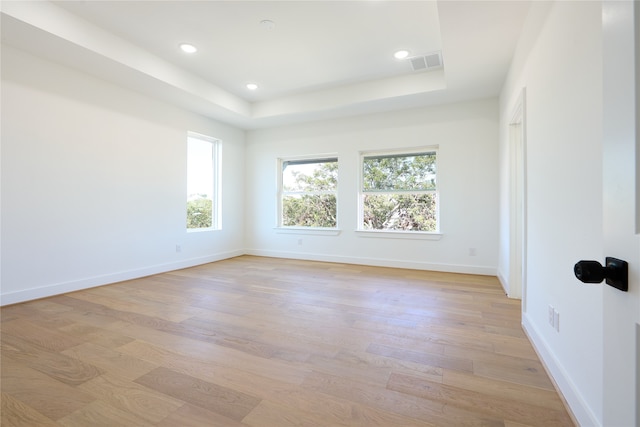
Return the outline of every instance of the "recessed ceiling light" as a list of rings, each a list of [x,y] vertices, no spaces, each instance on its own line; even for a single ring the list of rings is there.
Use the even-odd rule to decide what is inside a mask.
[[[181,43],[183,44],[180,44],[180,48],[183,52],[188,53],[195,53],[197,50],[198,49],[194,46],[190,44],[185,43]]]
[[[256,90],[258,89],[258,85],[254,83],[249,83],[245,85],[248,90]]]
[[[394,57],[397,59],[404,59],[408,57],[409,53],[409,51],[405,50],[399,50],[394,53]]]

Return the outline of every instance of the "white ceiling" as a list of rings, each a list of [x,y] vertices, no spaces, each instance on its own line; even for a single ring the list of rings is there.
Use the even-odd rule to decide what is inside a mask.
[[[333,117],[451,102],[498,95],[530,6],[530,1],[383,1],[379,0],[335,1],[148,1],[2,1],[2,42],[23,49],[201,114],[248,129]],[[399,49],[406,49],[416,56],[441,50],[444,68],[414,72],[408,60],[395,60],[392,54]],[[179,50],[179,44],[185,42],[197,46],[199,52],[189,55]],[[250,82],[258,83],[259,90],[249,92],[244,85]],[[270,30],[260,23],[264,20],[272,20],[276,26]]]

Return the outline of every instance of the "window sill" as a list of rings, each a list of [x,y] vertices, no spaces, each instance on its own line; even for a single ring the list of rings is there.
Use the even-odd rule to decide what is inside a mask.
[[[187,229],[187,233],[195,233],[210,232],[221,231],[221,228],[215,228],[212,227],[208,228],[203,228],[191,229]]]
[[[330,236],[336,236],[340,234],[342,230],[338,229],[330,228],[321,228],[299,227],[275,227],[274,229],[276,233],[281,234],[288,234],[307,235]]]
[[[373,238],[404,239],[419,240],[439,240],[443,237],[443,233],[429,232],[411,232],[395,231],[361,230],[356,230],[356,234],[360,237]]]

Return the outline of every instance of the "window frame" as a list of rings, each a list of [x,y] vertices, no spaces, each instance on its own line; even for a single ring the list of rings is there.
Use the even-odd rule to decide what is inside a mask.
[[[335,190],[305,191],[284,191],[283,175],[286,164],[306,164],[336,162],[339,169],[339,159],[337,153],[329,153],[323,154],[281,157],[277,159],[277,205],[276,230],[280,233],[313,234],[315,235],[320,234],[330,235],[339,234],[339,220],[338,216],[339,206],[338,192],[339,182],[339,177]],[[283,200],[286,195],[304,195],[319,195],[334,194],[336,202],[336,223],[335,227],[292,226],[283,225]]]
[[[212,231],[222,230],[221,176],[222,178],[222,140],[217,138],[195,132],[187,131],[187,194],[186,201],[189,202],[188,170],[189,166],[189,142],[193,139],[203,142],[207,142],[211,144],[212,157],[211,161],[212,171],[212,216],[211,227],[193,228],[189,228],[186,220],[185,227],[188,233]]]
[[[438,180],[438,170],[439,148],[438,144],[437,145],[424,146],[386,150],[376,150],[360,151],[359,155],[358,174],[358,197],[356,233],[362,237],[372,237],[414,239],[438,240],[442,237],[440,215],[440,198]],[[434,194],[436,207],[435,208],[436,227],[434,231],[391,230],[387,229],[382,230],[368,229],[364,227],[364,204],[365,196],[369,194],[375,194],[379,195],[390,194]],[[403,190],[365,191],[364,186],[364,164],[365,158],[376,157],[401,157],[405,156],[431,154],[435,154],[436,185],[434,189],[422,190]]]

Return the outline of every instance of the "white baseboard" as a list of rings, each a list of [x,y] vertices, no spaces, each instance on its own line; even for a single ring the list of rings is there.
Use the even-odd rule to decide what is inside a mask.
[[[214,254],[202,257],[188,259],[175,262],[155,265],[138,269],[133,269],[105,275],[97,276],[66,282],[53,284],[37,288],[33,288],[4,294],[0,295],[0,306],[18,303],[52,296],[119,282],[148,276],[175,270],[186,268],[243,255],[245,251],[239,250],[229,252]]]
[[[507,294],[508,296],[508,291],[509,285],[508,281],[504,276],[502,272],[498,270],[496,275],[506,295]]]
[[[351,257],[294,252],[254,250],[238,250],[233,251],[157,265],[110,274],[85,278],[77,280],[1,294],[0,299],[0,306],[18,303],[52,296],[143,277],[217,261],[243,255],[243,254],[278,258],[284,258],[363,265],[460,273],[496,276],[496,268],[478,266],[434,263],[358,257]]]
[[[545,368],[568,405],[573,416],[580,426],[601,427],[602,425],[581,394],[579,390],[571,379],[562,365],[555,356],[549,346],[525,312],[523,315],[522,325],[530,341],[534,347]]]
[[[355,257],[309,253],[247,249],[244,253],[251,255],[278,258],[284,258],[349,264],[409,269],[437,271],[470,274],[496,276],[496,268],[479,266],[422,262],[396,260],[375,258]]]

